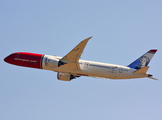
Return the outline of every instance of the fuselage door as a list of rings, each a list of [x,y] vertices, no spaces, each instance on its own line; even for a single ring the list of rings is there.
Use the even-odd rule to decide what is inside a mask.
[[[84,65],[87,69],[89,65],[90,64],[86,62]]]
[[[20,53],[18,53],[16,54],[14,59],[17,60],[19,59],[20,55]]]
[[[123,68],[119,68],[119,71],[117,72],[122,73],[123,72]]]

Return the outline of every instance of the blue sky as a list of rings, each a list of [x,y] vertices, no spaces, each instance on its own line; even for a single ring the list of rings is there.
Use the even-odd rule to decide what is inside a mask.
[[[91,120],[105,120],[109,119],[114,120],[154,120],[161,120],[162,116],[162,81],[161,70],[162,27],[161,0],[138,0],[134,1],[126,0],[121,1],[119,0],[88,0],[71,0],[67,1],[63,0],[59,1],[54,0],[31,0],[25,1],[17,0],[13,1],[7,0],[0,0],[0,46],[1,60],[0,64],[1,68],[0,77],[0,120],[33,120],[37,119],[42,120],[48,119],[49,120]],[[93,37],[86,46],[82,59],[122,65],[128,65],[144,53],[151,49],[159,49],[153,58],[149,65],[152,67],[147,71],[160,81],[156,81],[146,78],[127,80],[122,80],[98,79],[87,77],[81,77],[70,82],[65,82],[57,80],[57,73],[50,71],[27,68],[7,64],[3,60],[6,56],[14,52],[28,52],[52,55],[64,56],[82,40],[91,36]]]

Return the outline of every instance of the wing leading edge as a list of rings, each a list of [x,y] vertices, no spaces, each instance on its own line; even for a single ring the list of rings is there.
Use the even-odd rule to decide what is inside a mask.
[[[82,41],[73,49],[59,61],[60,65],[59,63],[59,67],[71,69],[80,69],[79,62],[78,62],[82,54],[87,43],[92,37],[88,37],[90,38],[85,39]]]

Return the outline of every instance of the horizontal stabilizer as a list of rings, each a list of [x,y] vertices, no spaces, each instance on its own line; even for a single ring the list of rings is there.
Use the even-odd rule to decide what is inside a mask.
[[[142,68],[135,71],[134,73],[139,74],[146,74],[147,70],[148,72],[149,66],[146,66]]]
[[[151,77],[147,77],[154,80],[158,80],[158,79]]]

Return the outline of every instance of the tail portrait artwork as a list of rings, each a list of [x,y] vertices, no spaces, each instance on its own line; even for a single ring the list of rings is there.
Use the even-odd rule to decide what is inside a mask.
[[[153,56],[156,52],[158,50],[155,49],[153,49],[149,51],[143,55],[139,58],[129,65],[127,66],[134,69],[138,69],[137,70],[142,68],[148,65]]]

